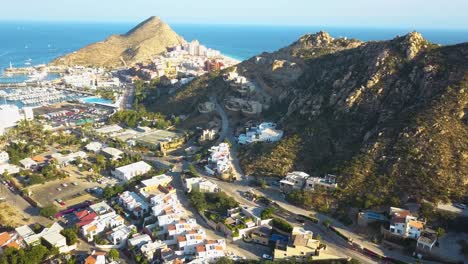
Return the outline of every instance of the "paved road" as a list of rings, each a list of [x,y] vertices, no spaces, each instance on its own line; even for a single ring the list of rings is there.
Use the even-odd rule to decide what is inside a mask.
[[[120,108],[121,110],[128,109],[132,109],[134,100],[135,88],[133,85],[127,85],[124,93],[124,97],[121,103]]]
[[[224,141],[228,135],[229,129],[229,122],[228,117],[222,106],[220,105],[215,97],[210,97],[210,101],[215,104],[215,107],[216,111],[220,116],[222,120],[222,125],[220,135],[217,141],[217,145],[218,144]]]

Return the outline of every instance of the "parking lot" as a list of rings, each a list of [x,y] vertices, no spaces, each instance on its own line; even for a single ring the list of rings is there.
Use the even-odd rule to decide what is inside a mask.
[[[68,207],[68,206],[80,203],[86,200],[91,200],[95,198],[85,190],[94,187],[99,187],[103,188],[109,185],[113,185],[117,183],[116,179],[102,178],[104,179],[101,183],[89,181],[87,180],[88,172],[81,172],[74,166],[69,166],[62,169],[70,175],[68,178],[61,180],[57,180],[29,187],[29,191],[32,192],[32,198],[39,203],[40,206],[46,206],[51,204],[55,204],[59,207]],[[61,201],[65,202],[60,205],[57,201]]]

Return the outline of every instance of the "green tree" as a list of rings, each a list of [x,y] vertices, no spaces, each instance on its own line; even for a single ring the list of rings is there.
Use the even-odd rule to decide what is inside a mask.
[[[436,234],[438,239],[444,236],[446,232],[444,228],[440,227],[439,226],[436,230]]]
[[[231,259],[227,257],[224,257],[220,258],[213,262],[215,264],[234,264],[235,262]]]
[[[109,259],[110,258],[113,260],[118,260],[120,256],[119,251],[115,249],[111,249],[108,254],[109,255]]]
[[[323,225],[327,227],[328,229],[330,227],[331,223],[332,223],[330,219],[327,219],[323,221]]]
[[[192,205],[193,206],[200,212],[201,212],[205,211],[207,207],[207,203],[205,199],[205,195],[202,193],[198,191],[192,191],[189,195],[189,200]]]
[[[272,207],[268,207],[264,209],[261,214],[261,219],[268,219],[272,217],[275,212],[275,209]]]
[[[67,245],[71,245],[75,244],[78,240],[78,234],[76,230],[75,229],[67,228],[63,230],[62,229],[61,234],[66,238],[67,244]]]
[[[46,217],[51,217],[58,213],[58,211],[57,207],[53,205],[50,205],[40,209],[40,215]]]

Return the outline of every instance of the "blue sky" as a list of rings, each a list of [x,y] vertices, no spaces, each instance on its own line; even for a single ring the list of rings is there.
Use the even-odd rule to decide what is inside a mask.
[[[227,24],[303,25],[328,26],[425,28],[468,29],[468,0],[236,0],[232,1],[220,0],[8,0],[2,2],[0,6],[0,20],[17,20],[88,21],[140,21],[155,14],[170,23]]]

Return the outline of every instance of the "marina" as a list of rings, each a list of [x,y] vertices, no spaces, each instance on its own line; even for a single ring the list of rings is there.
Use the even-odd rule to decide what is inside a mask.
[[[25,107],[39,107],[62,102],[66,101],[79,100],[87,96],[87,95],[79,93],[70,92],[65,90],[61,90],[51,87],[25,87],[21,88],[17,88],[11,89],[9,88],[0,90],[0,104],[14,104],[20,108]]]

